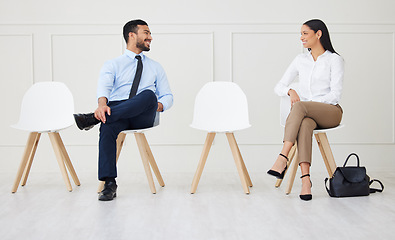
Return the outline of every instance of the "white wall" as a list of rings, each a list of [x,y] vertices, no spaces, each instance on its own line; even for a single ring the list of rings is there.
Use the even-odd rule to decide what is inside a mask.
[[[299,40],[300,25],[305,21],[314,18],[320,18],[327,23],[335,49],[344,57],[346,64],[343,98],[341,104],[345,112],[343,122],[347,127],[328,135],[337,163],[341,165],[349,152],[358,152],[363,164],[373,171],[395,171],[393,157],[395,153],[394,126],[394,38],[395,28],[394,1],[339,0],[329,1],[266,1],[262,0],[246,1],[183,1],[179,0],[161,1],[76,1],[25,0],[17,1],[0,0],[0,61],[2,104],[0,123],[0,172],[16,172],[28,134],[8,127],[18,120],[20,105],[23,94],[33,83],[43,81],[59,81],[67,84],[74,96],[76,112],[89,112],[96,108],[95,90],[99,71],[104,61],[122,54],[125,47],[121,33],[123,24],[131,19],[142,18],[148,22],[154,38],[151,50],[148,55],[161,63],[167,72],[175,99],[174,108],[161,115],[161,127],[146,134],[162,172],[191,172],[191,180],[198,162],[206,134],[190,128],[195,94],[208,81],[232,81],[238,83],[247,95],[249,101],[251,129],[235,133],[248,168],[255,173],[266,171],[279,153],[283,130],[279,125],[279,99],[273,92],[273,88],[293,58],[303,50]],[[88,132],[81,132],[74,126],[61,133],[77,172],[97,172],[97,127]],[[225,137],[220,135],[215,140],[205,171],[236,171]],[[59,171],[48,138],[43,136],[38,148],[32,173]],[[143,171],[133,136],[128,136],[124,151],[120,159],[120,175],[135,171]],[[326,172],[317,148],[314,146],[313,171]]]

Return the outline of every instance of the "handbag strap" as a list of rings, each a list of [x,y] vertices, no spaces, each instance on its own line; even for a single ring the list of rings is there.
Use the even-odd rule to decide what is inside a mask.
[[[343,167],[345,167],[350,157],[354,155],[355,157],[356,155],[357,161],[357,167],[361,166],[360,165],[360,163],[358,155],[356,153],[353,153],[349,154],[349,155],[346,159],[345,163],[344,163]]]
[[[328,193],[331,197],[333,197],[327,186],[327,184],[328,178],[325,178],[325,187]]]
[[[369,182],[369,187],[374,181],[375,183],[375,181],[379,183],[381,187],[381,189],[371,188],[370,189],[370,193],[381,192],[383,192],[384,188],[384,186],[381,181],[377,180],[378,179],[374,179]]]

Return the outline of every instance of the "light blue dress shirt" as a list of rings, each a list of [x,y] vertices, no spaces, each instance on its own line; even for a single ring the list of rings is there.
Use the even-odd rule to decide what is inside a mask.
[[[114,59],[107,61],[103,66],[100,73],[97,90],[97,98],[106,97],[110,101],[115,101],[128,99],[136,71],[138,59],[135,59],[136,54],[130,50],[126,49],[124,54]],[[142,53],[140,55],[142,59],[143,66],[143,70],[137,93],[138,94],[143,91],[149,89],[155,93],[159,102],[163,104],[163,110],[169,109],[173,103],[173,95],[171,91],[165,71],[159,63],[149,58]]]

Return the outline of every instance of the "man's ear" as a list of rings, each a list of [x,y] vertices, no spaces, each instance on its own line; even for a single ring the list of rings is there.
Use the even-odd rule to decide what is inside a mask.
[[[129,35],[129,39],[134,39],[135,37],[135,33],[131,32],[129,32],[128,37]]]

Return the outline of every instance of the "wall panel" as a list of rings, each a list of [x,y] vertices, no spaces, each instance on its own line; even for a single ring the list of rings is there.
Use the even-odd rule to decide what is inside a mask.
[[[302,49],[297,33],[273,33],[258,32],[256,33],[234,33],[233,36],[232,56],[233,68],[233,81],[238,83],[248,97],[250,122],[253,127],[238,133],[239,142],[243,144],[266,144],[281,143],[283,129],[279,124],[279,98],[275,94],[273,89],[276,84],[281,78],[284,72],[293,59],[297,54],[301,53]]]
[[[146,54],[160,63],[166,71],[175,99],[173,108],[161,115],[161,126],[147,133],[148,141],[153,145],[154,154],[165,171],[177,172],[194,171],[206,133],[189,127],[192,120],[194,100],[197,93],[205,83],[212,81],[234,81],[245,91],[249,102],[251,128],[235,133],[247,165],[260,172],[271,166],[272,161],[262,162],[262,155],[275,157],[280,147],[283,131],[279,124],[279,97],[273,92],[273,88],[295,56],[303,51],[299,38],[300,22],[293,21],[289,23],[202,23],[191,24],[175,23],[153,23],[150,27],[153,32],[152,50]],[[15,148],[21,155],[28,133],[8,127],[18,120],[21,100],[23,95],[33,82],[53,80],[66,83],[74,95],[76,112],[89,112],[96,108],[96,89],[99,72],[104,62],[123,53],[125,47],[120,30],[124,22],[104,24],[90,24],[78,23],[60,24],[53,22],[42,24],[0,24],[0,69],[2,73],[1,88],[7,101],[2,115],[0,128],[3,137],[0,141],[0,150],[11,151]],[[341,103],[345,111],[343,122],[347,127],[328,135],[338,162],[344,161],[346,153],[356,151],[367,156],[374,155],[372,151],[382,150],[381,157],[387,159],[392,155],[394,143],[394,40],[395,24],[351,24],[343,22],[328,24],[335,49],[344,57],[346,65],[343,97]],[[95,150],[98,138],[98,126],[88,132],[80,131],[74,126],[61,133],[64,141],[76,161],[90,159],[82,165],[89,170],[96,161]],[[215,142],[208,162],[215,171],[235,171],[226,139],[223,135]],[[39,165],[45,168],[47,161],[53,161],[53,151],[47,139],[43,137],[43,142],[39,147],[40,151],[52,153],[41,157],[44,161]],[[128,147],[122,158],[140,158],[135,147]],[[383,161],[376,169],[394,169],[391,161]],[[1,170],[6,171],[11,168],[2,156]],[[320,162],[320,156],[314,145],[313,158]],[[125,145],[135,145],[135,140],[128,139]],[[373,160],[367,159],[365,164],[373,166]],[[317,164],[317,170],[326,170]],[[49,167],[40,171],[50,171]],[[85,152],[85,146],[91,150]]]
[[[25,144],[27,134],[23,131],[11,128],[10,125],[18,122],[20,111],[21,102],[24,94],[33,82],[33,65],[32,56],[33,52],[32,45],[32,35],[28,34],[24,35],[2,35],[0,37],[0,72],[1,74],[0,87],[2,94],[2,106],[0,122],[0,130],[2,138],[0,138],[0,146],[20,144]]]
[[[116,57],[122,54],[123,50],[122,43],[122,38],[120,34],[114,35],[108,34],[95,35],[97,34],[71,34],[67,35],[52,35],[52,73],[54,81],[64,82],[69,88],[73,94],[76,113],[83,113],[92,112],[97,108],[96,93],[98,79],[100,70],[105,61]],[[88,145],[96,144],[98,140],[98,126],[87,132],[82,132],[75,126],[71,127],[63,132],[65,144],[81,145],[79,144]]]
[[[154,34],[151,50],[147,55],[160,63],[165,68],[174,97],[174,104],[172,108],[161,115],[161,125],[149,134],[152,143],[165,144],[202,144],[204,141],[204,134],[200,131],[193,129],[189,127],[192,121],[194,101],[197,93],[204,84],[213,80],[213,33],[162,33]]]
[[[389,32],[384,33],[368,32],[360,33],[336,33],[332,34],[335,48],[345,60],[345,74],[343,94],[341,104],[344,110],[343,123],[347,126],[337,133],[334,132],[332,138],[334,142],[349,143],[378,144],[383,143],[394,143],[394,50],[393,33]]]

